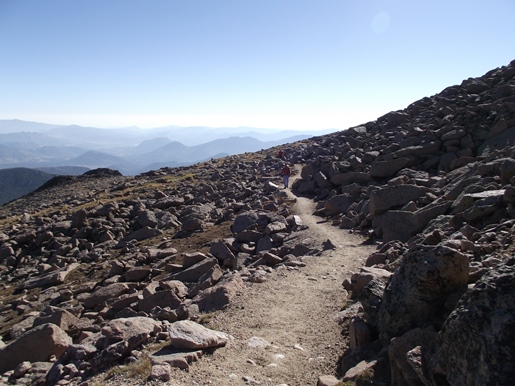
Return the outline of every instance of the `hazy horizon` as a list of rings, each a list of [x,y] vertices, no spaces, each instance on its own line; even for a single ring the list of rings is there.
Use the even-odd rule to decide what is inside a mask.
[[[38,121],[32,121],[15,118],[0,118],[0,129],[5,126],[9,126],[8,122],[13,122],[13,125],[19,124],[20,125],[32,124],[37,125],[42,125],[54,127],[71,127],[75,126],[83,128],[90,128],[110,130],[130,130],[130,129],[146,131],[147,130],[174,129],[188,129],[197,128],[218,130],[221,129],[225,129],[233,131],[240,130],[250,131],[255,130],[262,132],[269,132],[273,133],[286,132],[316,132],[337,131],[343,129],[333,128],[299,129],[285,129],[270,127],[232,126],[203,126],[199,125],[183,126],[172,124],[162,126],[150,127],[131,126],[119,127],[107,127],[88,125],[82,125],[74,123],[68,123],[60,124]]]

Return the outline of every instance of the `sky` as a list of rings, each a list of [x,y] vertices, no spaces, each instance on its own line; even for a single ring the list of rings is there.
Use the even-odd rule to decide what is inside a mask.
[[[391,111],[404,109],[412,102],[437,93],[470,77],[478,77],[495,68],[507,65],[515,58],[515,0],[145,0],[0,0],[0,119],[17,119],[54,124],[92,126],[106,128],[136,126],[144,128],[168,126],[255,127],[299,130],[344,129],[371,121]]]

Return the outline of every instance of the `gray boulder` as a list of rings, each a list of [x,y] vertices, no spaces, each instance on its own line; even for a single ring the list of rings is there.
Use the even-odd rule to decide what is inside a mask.
[[[399,268],[393,274],[385,290],[379,312],[380,337],[387,344],[391,338],[402,335],[409,330],[418,327],[423,328],[429,325],[442,324],[448,313],[444,306],[449,297],[457,293],[462,293],[466,290],[468,281],[468,257],[454,249],[441,246],[436,247],[419,245],[404,256]]]
[[[159,282],[159,286],[163,289],[166,290],[170,290],[174,292],[180,299],[184,299],[186,297],[188,293],[188,289],[186,285],[180,281],[176,280],[165,280]]]
[[[188,297],[192,298],[197,295],[200,291],[208,288],[213,286],[220,280],[223,275],[223,272],[219,265],[214,265],[210,270],[200,277],[197,284],[189,289],[188,293]]]
[[[128,282],[138,282],[143,280],[147,278],[152,272],[151,268],[145,267],[134,267],[125,272],[125,280]]]
[[[347,289],[352,291],[352,297],[357,298],[361,292],[369,283],[371,281],[375,279],[380,281],[386,284],[393,273],[386,270],[380,268],[370,267],[362,267],[359,272],[352,274],[351,280],[352,287]]]
[[[162,234],[162,231],[158,229],[149,227],[150,226],[146,226],[133,232],[123,238],[122,241],[132,241],[130,240],[140,241],[155,237]]]
[[[515,310],[513,306],[515,302],[515,259],[511,258],[507,263],[499,266],[485,274],[462,298],[455,309],[446,321],[437,338],[437,349],[435,354],[433,372],[433,385],[439,385],[445,380],[446,384],[457,385],[475,384],[480,385],[507,385],[512,384],[515,377],[515,369],[513,365],[515,358]]]
[[[34,362],[47,362],[53,354],[58,358],[63,354],[72,343],[72,339],[60,328],[54,324],[48,323],[36,327],[20,336],[20,337],[0,350],[0,374],[13,369],[21,363],[25,361]]]
[[[235,220],[231,228],[233,233],[237,234],[247,229],[257,223],[259,219],[258,213],[253,211],[245,212],[238,215]]]
[[[356,201],[356,197],[347,193],[343,194],[334,196],[327,200],[324,204],[325,209],[330,211],[334,213],[346,213],[349,209],[352,204]]]
[[[182,267],[185,269],[189,268],[206,259],[208,256],[203,253],[199,252],[193,252],[191,253],[187,253],[183,254],[182,261]]]
[[[325,174],[320,171],[318,171],[313,177],[314,182],[316,183],[318,187],[323,189],[326,188],[330,188],[333,186],[331,182],[327,177]]]
[[[163,291],[158,291],[148,296],[146,296],[138,302],[139,310],[148,313],[150,313],[153,308],[157,306],[163,308],[168,307],[172,309],[178,308],[181,303],[181,300],[173,290],[161,290]]]
[[[373,225],[375,233],[382,236],[385,242],[396,240],[403,242],[408,241],[411,237],[424,230],[430,221],[435,218],[446,213],[452,202],[446,201],[438,202],[436,201],[433,203],[413,212],[402,210],[390,210],[383,214],[373,219]]]
[[[418,369],[413,367],[413,360],[408,358],[408,354],[417,347],[428,347],[436,338],[436,332],[429,330],[425,330],[418,328],[409,331],[403,335],[392,339],[388,349],[388,354],[390,363],[391,377],[391,385],[402,386],[423,386],[427,384],[422,381],[423,375],[417,371]]]
[[[369,211],[372,216],[376,216],[383,213],[392,208],[405,205],[412,201],[416,200],[423,195],[431,191],[429,188],[412,185],[397,185],[375,190],[370,193]]]
[[[244,284],[239,274],[236,273],[225,278],[214,286],[203,291],[193,298],[192,302],[198,306],[200,312],[208,312],[221,309],[230,303],[234,298],[239,293],[244,289]]]
[[[75,316],[67,310],[52,306],[47,306],[43,311],[34,321],[33,325],[34,327],[45,324],[50,323],[55,324],[70,335],[72,336],[78,332],[83,329],[90,329],[92,326],[92,322],[88,319],[80,319]]]
[[[105,338],[105,342],[108,346],[113,343],[123,341],[140,334],[152,334],[156,327],[160,326],[161,322],[153,320],[152,318],[138,316],[136,317],[115,319],[107,323],[102,329],[102,334]]]
[[[207,257],[199,262],[179,272],[172,274],[166,278],[169,280],[176,280],[184,282],[197,282],[201,276],[202,276],[211,269],[214,265],[218,264],[217,259],[212,257]]]
[[[256,242],[263,236],[262,232],[260,232],[256,230],[245,230],[240,232],[236,235],[237,242],[238,241],[243,243]]]
[[[91,294],[82,294],[77,297],[78,300],[82,302],[85,308],[93,308],[103,302],[108,300],[119,296],[129,291],[129,286],[124,283],[114,283],[105,287],[101,287]]]
[[[373,278],[360,293],[358,298],[359,302],[363,308],[363,318],[368,325],[375,330],[375,332],[379,331],[379,312],[382,300],[387,283],[378,278]]]
[[[204,349],[225,346],[230,337],[225,333],[209,329],[195,322],[187,320],[174,322],[169,328],[169,334],[172,345],[176,348],[181,349],[186,349],[190,350],[195,349]]]
[[[19,286],[19,290],[36,288],[41,287],[56,286],[64,283],[66,278],[73,270],[80,265],[77,263],[72,263],[61,269],[54,271],[49,272],[39,276],[32,277],[26,280]]]
[[[406,167],[412,162],[409,158],[398,158],[390,160],[382,161],[376,161],[371,165],[370,176],[376,178],[385,178],[394,176],[397,172]]]
[[[228,245],[227,246],[228,243],[223,240],[218,240],[214,242],[213,243],[210,248],[210,253],[214,256],[220,260],[227,260],[227,259],[231,260],[235,258],[234,254],[233,253],[230,249]]]
[[[349,172],[347,173],[343,173],[335,175],[331,178],[331,182],[335,185],[340,186],[355,183],[362,185],[368,184],[372,179],[370,174],[361,172]]]
[[[158,220],[155,213],[153,211],[149,210],[145,210],[138,214],[137,220],[138,224],[143,228],[143,227],[156,228],[158,224]]]

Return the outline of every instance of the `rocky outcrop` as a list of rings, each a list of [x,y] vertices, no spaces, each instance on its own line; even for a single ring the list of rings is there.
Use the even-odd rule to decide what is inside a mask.
[[[429,358],[430,374],[433,384],[438,384],[442,378],[450,384],[467,384],[473,381],[480,384],[495,384],[506,385],[510,383],[515,375],[515,370],[511,364],[515,356],[515,347],[513,343],[515,329],[515,311],[512,306],[515,298],[515,259],[511,258],[505,264],[501,264],[487,273],[463,296],[455,309],[445,322],[436,339],[436,347],[434,355]]]
[[[415,250],[411,251],[404,256],[399,268],[395,270],[384,290],[379,311],[379,321],[380,337],[386,344],[394,337],[399,336],[416,327],[427,328],[425,327],[442,325],[443,320],[437,320],[446,316],[445,309],[446,303],[453,297],[458,298],[467,290],[468,276],[468,257],[456,250],[441,246],[421,246]]]
[[[354,273],[343,283],[353,299],[357,299],[363,308],[348,331],[355,339],[354,353],[367,345],[372,337],[389,349],[389,357],[378,355],[365,358],[371,362],[380,359],[390,362],[391,385],[417,385],[508,384],[513,376],[510,364],[514,348],[505,332],[509,330],[514,316],[505,308],[513,279],[511,256],[515,232],[513,188],[514,184],[515,61],[508,66],[496,69],[477,79],[468,79],[458,86],[449,87],[437,95],[415,102],[402,111],[389,113],[375,121],[330,137],[325,142],[326,153],[307,164],[296,186],[300,192],[312,194],[320,203],[318,213],[342,228],[362,233],[381,241],[376,252],[367,259],[367,267],[392,272],[387,281],[369,272]],[[354,173],[367,174],[368,178],[349,180],[334,177]],[[323,173],[333,186],[319,185],[314,176]],[[318,150],[318,144],[312,143],[304,148],[302,157]]]

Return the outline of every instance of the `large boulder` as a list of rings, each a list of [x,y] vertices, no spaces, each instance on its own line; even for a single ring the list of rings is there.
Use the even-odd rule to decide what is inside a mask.
[[[149,295],[144,297],[138,301],[138,306],[139,310],[148,313],[152,312],[152,309],[158,306],[162,308],[168,307],[174,309],[178,307],[181,303],[181,299],[179,298],[174,290],[161,290]]]
[[[362,267],[359,272],[352,274],[351,279],[351,287],[346,289],[352,291],[352,297],[357,298],[361,292],[371,281],[375,279],[380,281],[386,284],[393,273],[386,270],[380,268],[372,267]]]
[[[403,206],[412,201],[416,200],[423,195],[431,191],[429,188],[421,186],[411,185],[399,185],[395,186],[391,186],[375,190],[370,193],[369,211],[372,216],[376,216],[398,206]]]
[[[428,246],[420,245],[405,255],[398,268],[392,276],[385,290],[379,312],[380,338],[387,343],[394,337],[399,336],[412,329],[418,327],[422,328],[436,324],[441,324],[446,317],[445,303],[450,296],[465,292],[468,281],[468,257],[456,250],[445,246]]]
[[[167,280],[176,280],[184,282],[196,282],[207,272],[215,265],[219,263],[215,257],[207,257],[207,255],[204,259],[193,265],[181,271],[174,273],[167,277]]]
[[[354,183],[360,184],[361,185],[365,185],[369,183],[372,179],[370,174],[361,172],[349,172],[347,173],[342,173],[335,175],[331,178],[331,182],[337,186],[348,185]]]
[[[347,193],[345,194],[337,195],[332,197],[326,201],[324,205],[325,209],[330,211],[334,213],[346,213],[352,204],[356,201],[357,197],[351,195]]]
[[[253,211],[247,211],[249,212],[244,212],[238,215],[235,220],[231,228],[232,232],[236,234],[241,232],[256,224],[259,220],[259,216],[257,212]]]
[[[91,294],[82,294],[77,297],[83,304],[85,308],[93,308],[98,305],[110,299],[115,298],[125,293],[129,292],[130,289],[128,285],[124,283],[114,283],[107,286],[99,288]]]
[[[25,361],[32,362],[48,362],[51,356],[60,357],[72,343],[71,337],[67,335],[65,331],[53,324],[47,323],[34,328],[20,336],[20,337],[0,350],[0,374],[13,369],[21,363]]]
[[[102,334],[106,339],[108,344],[127,340],[132,337],[142,334],[149,334],[153,333],[155,328],[161,325],[161,322],[145,317],[136,316],[131,318],[121,318],[110,321],[102,328]]]
[[[122,239],[124,242],[133,240],[138,241],[146,240],[147,239],[158,236],[162,234],[162,231],[158,229],[149,227],[150,226],[145,226],[129,234]]]
[[[193,298],[193,303],[198,306],[200,312],[208,312],[221,309],[230,303],[234,298],[239,293],[244,289],[244,284],[239,274],[236,273],[225,278],[214,286],[203,291]]]
[[[33,327],[49,323],[55,324],[67,333],[72,336],[79,333],[83,329],[92,329],[92,322],[88,319],[79,319],[67,310],[52,306],[48,306],[43,311],[33,322]]]
[[[385,178],[394,176],[397,172],[406,167],[410,164],[411,160],[408,158],[398,158],[390,160],[382,161],[377,161],[372,164],[370,172],[370,176],[377,178]]]
[[[445,214],[452,203],[451,201],[437,201],[413,212],[402,210],[390,210],[383,214],[373,219],[373,226],[376,234],[381,235],[385,242],[396,240],[403,242],[407,241],[413,236],[423,231],[431,220],[441,215]]]
[[[391,377],[391,385],[402,386],[425,386],[421,379],[423,376],[418,371],[418,366],[413,366],[414,362],[410,355],[415,348],[420,347],[422,348],[429,347],[436,338],[436,333],[430,329],[422,330],[424,329],[416,328],[399,337],[392,339],[388,348],[388,353],[390,365]]]
[[[513,364],[515,360],[515,309],[515,258],[511,258],[507,263],[498,266],[484,275],[462,298],[455,309],[446,321],[437,338],[437,350],[435,356],[433,372],[435,385],[444,384],[438,380],[444,378],[445,384],[456,385],[474,384],[479,385],[507,385],[512,384],[515,377],[515,368]]]
[[[209,329],[195,322],[188,320],[174,322],[169,328],[169,334],[172,345],[178,349],[204,349],[216,347],[225,346],[230,337],[225,333]]]
[[[45,287],[56,286],[64,283],[67,277],[73,270],[80,265],[77,263],[72,263],[61,269],[54,271],[49,272],[42,275],[35,276],[27,279],[19,286],[18,290],[30,289],[40,287]]]

